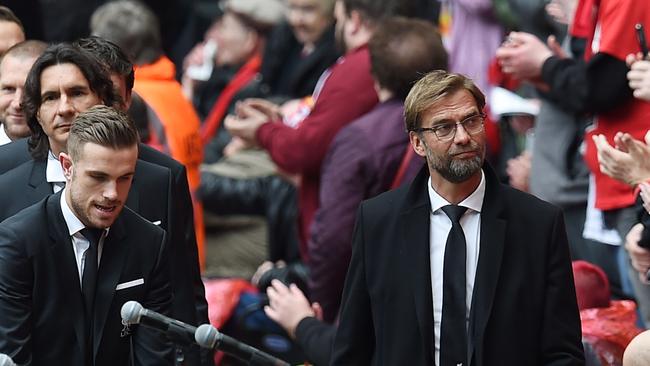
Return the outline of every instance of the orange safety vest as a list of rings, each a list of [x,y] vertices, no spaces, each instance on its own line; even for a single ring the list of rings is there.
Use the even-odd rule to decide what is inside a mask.
[[[144,100],[147,105],[155,114],[157,121],[163,125],[165,146],[155,146],[186,166],[189,186],[191,191],[194,209],[194,219],[200,264],[203,269],[205,254],[205,239],[202,204],[194,198],[194,194],[200,183],[200,177],[199,166],[203,159],[203,147],[199,133],[200,121],[198,116],[192,105],[183,95],[180,84],[175,80],[175,66],[167,57],[163,56],[153,63],[148,65],[137,66],[135,70],[135,82],[133,90]],[[155,130],[161,126],[149,126]]]

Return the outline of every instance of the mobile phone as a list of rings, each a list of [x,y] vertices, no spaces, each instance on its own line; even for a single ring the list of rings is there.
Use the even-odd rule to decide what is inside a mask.
[[[648,48],[644,31],[644,27],[642,23],[639,23],[635,24],[635,29],[638,43],[639,43],[640,50],[643,56],[643,59],[646,59],[648,55]]]

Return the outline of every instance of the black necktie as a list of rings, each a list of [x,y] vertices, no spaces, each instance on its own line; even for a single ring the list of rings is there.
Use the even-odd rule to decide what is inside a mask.
[[[93,326],[94,306],[95,292],[97,279],[98,259],[98,246],[103,230],[99,229],[87,227],[81,230],[82,235],[89,241],[90,245],[86,252],[85,260],[84,264],[82,282],[82,293],[84,301],[85,315],[86,338],[88,343],[86,345],[86,363],[91,366],[92,362],[93,336]]]
[[[466,244],[464,232],[460,224],[460,219],[466,210],[464,206],[448,205],[441,208],[453,223],[447,239],[444,256],[443,279],[443,301],[440,340],[440,366],[456,366],[460,364],[466,366],[467,350],[466,303]]]

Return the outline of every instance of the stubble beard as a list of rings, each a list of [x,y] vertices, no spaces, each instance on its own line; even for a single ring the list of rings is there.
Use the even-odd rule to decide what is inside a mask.
[[[443,155],[435,155],[431,149],[425,143],[425,148],[428,165],[432,171],[436,171],[446,180],[452,183],[461,183],[466,181],[479,171],[482,167],[485,154],[485,148],[481,149],[478,144],[471,144],[470,147],[456,153],[471,151],[479,151],[478,155],[469,159],[453,159],[453,150]]]

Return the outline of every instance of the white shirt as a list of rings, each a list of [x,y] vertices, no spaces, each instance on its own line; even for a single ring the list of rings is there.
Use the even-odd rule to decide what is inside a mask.
[[[5,126],[4,125],[0,125],[0,145],[4,145],[9,143],[12,142],[12,141],[7,134],[5,130]]]
[[[56,193],[62,189],[65,185],[66,180],[63,171],[63,169],[60,162],[56,156],[55,157],[51,149],[48,154],[48,159],[46,165],[46,181],[52,184],[53,189],[53,193]]]
[[[433,301],[433,311],[435,339],[435,363],[440,365],[440,337],[443,301],[443,275],[444,255],[447,238],[452,226],[451,219],[441,210],[442,206],[451,205],[431,187],[431,177],[428,181],[428,191],[431,205],[430,222],[430,253],[431,277]],[[460,222],[465,236],[467,248],[466,265],[466,323],[468,323],[475,278],[479,256],[480,242],[480,214],[485,193],[485,177],[483,172],[477,189],[458,205],[469,208],[461,217]]]
[[[81,230],[85,228],[85,226],[76,216],[69,207],[65,198],[65,187],[64,191],[61,195],[60,204],[64,219],[66,223],[71,240],[78,270],[80,284],[82,284],[83,271],[85,263],[86,255],[90,245],[89,241],[81,234]],[[104,238],[108,235],[109,228],[107,228],[102,235],[98,244],[98,265],[99,265],[104,242]]]

